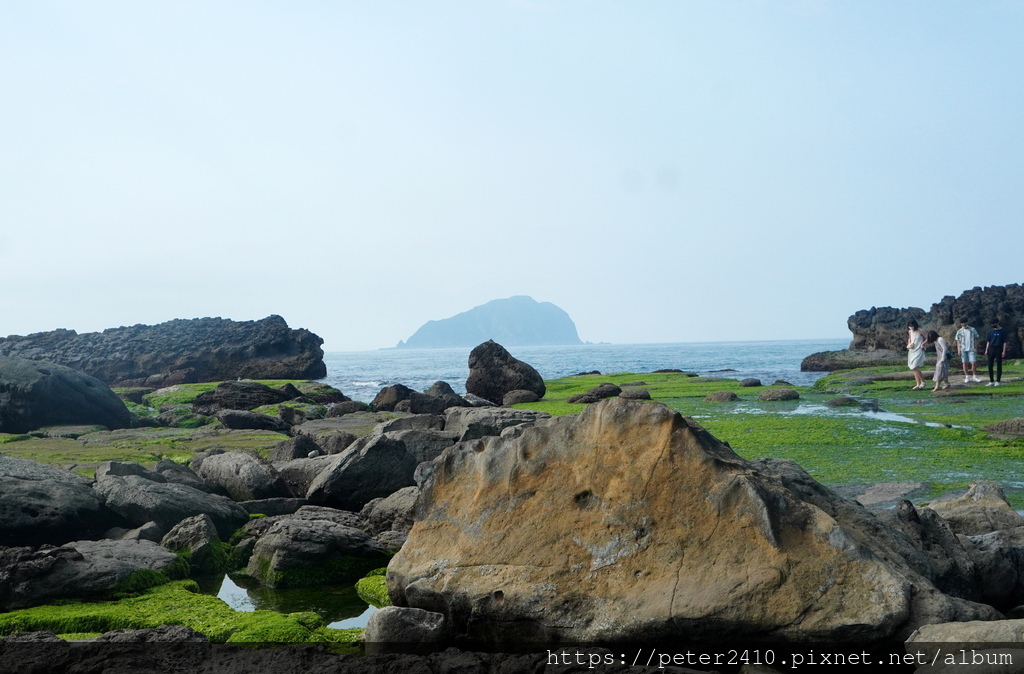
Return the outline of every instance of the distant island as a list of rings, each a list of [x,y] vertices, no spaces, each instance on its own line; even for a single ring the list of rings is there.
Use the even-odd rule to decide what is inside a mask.
[[[421,327],[406,341],[400,341],[396,348],[431,348],[472,347],[491,339],[505,346],[574,345],[582,344],[573,321],[565,311],[550,302],[539,302],[528,296],[514,296],[509,298],[494,300],[446,319],[429,321]]]

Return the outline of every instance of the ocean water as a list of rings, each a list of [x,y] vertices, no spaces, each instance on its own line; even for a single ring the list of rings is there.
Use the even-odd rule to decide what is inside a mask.
[[[658,369],[674,368],[707,376],[738,378],[754,377],[769,385],[779,378],[795,385],[810,385],[825,373],[800,372],[800,361],[810,353],[847,348],[849,341],[844,339],[657,344],[549,346],[513,347],[508,349],[513,356],[533,366],[547,380],[595,370],[608,374],[625,372],[648,373]],[[338,388],[352,398],[369,402],[383,387],[400,383],[420,392],[439,380],[447,381],[458,394],[465,393],[470,348],[445,349],[384,349],[375,351],[326,353],[327,376],[322,381]]]

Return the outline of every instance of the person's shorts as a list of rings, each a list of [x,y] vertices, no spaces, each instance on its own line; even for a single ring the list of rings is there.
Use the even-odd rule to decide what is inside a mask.
[[[969,351],[961,351],[961,358],[962,362],[967,363],[973,363],[977,361],[976,353],[972,350]]]

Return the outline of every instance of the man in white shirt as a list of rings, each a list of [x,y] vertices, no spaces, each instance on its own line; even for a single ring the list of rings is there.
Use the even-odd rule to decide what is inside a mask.
[[[958,354],[961,358],[965,377],[964,382],[967,383],[971,381],[973,376],[973,382],[981,382],[976,373],[977,367],[977,360],[975,350],[976,342],[979,336],[978,332],[972,326],[968,325],[966,318],[960,320],[961,328],[956,332],[955,340],[957,344]],[[971,374],[968,373],[968,365],[970,362]]]

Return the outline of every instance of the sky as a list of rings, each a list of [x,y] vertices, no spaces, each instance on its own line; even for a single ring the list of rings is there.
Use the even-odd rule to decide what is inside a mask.
[[[629,343],[848,337],[847,316],[869,306],[923,306],[976,286],[1024,283],[1024,2],[859,1],[638,2],[513,0],[486,2],[21,2],[0,0],[0,336],[68,328],[83,332],[204,315],[251,321],[274,313],[325,338],[326,351],[352,351],[394,346],[429,320],[446,318],[491,300],[521,294],[558,305],[572,316],[582,340]]]

